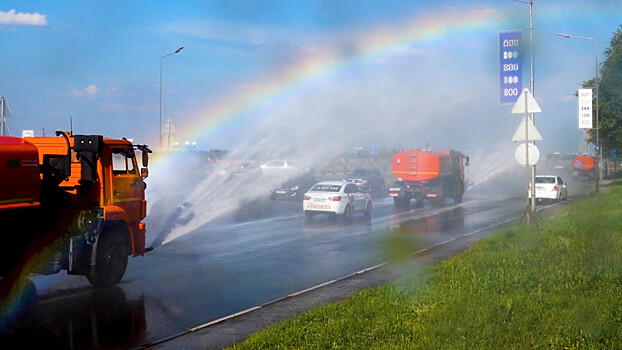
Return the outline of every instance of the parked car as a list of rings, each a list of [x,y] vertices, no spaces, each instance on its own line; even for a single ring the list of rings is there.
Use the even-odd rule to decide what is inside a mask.
[[[311,187],[317,183],[315,177],[310,174],[305,173],[301,175],[291,178],[284,182],[277,188],[272,190],[269,195],[272,200],[281,199],[289,199],[302,200],[304,195]]]
[[[240,161],[234,165],[230,171],[226,172],[228,174],[228,178],[230,179],[242,177],[258,176],[262,175],[262,170],[258,164],[254,161]]]
[[[350,173],[345,179],[345,181],[351,182],[356,184],[360,186],[365,190],[370,191],[384,191],[385,187],[385,183],[384,178],[382,174],[379,169],[373,168],[357,168]]]
[[[372,205],[371,196],[356,184],[343,181],[322,181],[313,186],[303,197],[303,208],[306,218],[310,220],[317,214],[329,214],[333,216],[341,216],[344,220],[349,221],[352,213],[362,213],[367,217],[371,217]]]
[[[535,197],[537,201],[548,200],[558,201],[561,200],[566,200],[568,195],[567,188],[567,184],[563,181],[561,177],[553,175],[539,175],[535,177]],[[528,197],[531,198],[531,183],[528,189]]]
[[[266,172],[266,173],[274,171],[292,171],[296,169],[296,165],[294,161],[282,160],[276,159],[278,160],[271,160],[261,165],[261,167],[262,171]]]

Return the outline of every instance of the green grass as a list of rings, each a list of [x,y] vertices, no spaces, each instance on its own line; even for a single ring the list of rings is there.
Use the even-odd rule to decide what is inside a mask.
[[[357,293],[338,303],[323,306],[285,322],[270,327],[235,345],[235,349],[329,349],[612,349],[622,349],[622,188],[612,187],[605,193],[565,208],[556,217],[545,220],[539,228],[518,227],[478,242],[468,250],[450,259],[423,269],[395,283]]]

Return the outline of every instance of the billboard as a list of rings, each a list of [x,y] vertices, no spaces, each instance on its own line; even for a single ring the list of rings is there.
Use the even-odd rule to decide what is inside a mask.
[[[578,89],[578,129],[592,129],[592,89]]]

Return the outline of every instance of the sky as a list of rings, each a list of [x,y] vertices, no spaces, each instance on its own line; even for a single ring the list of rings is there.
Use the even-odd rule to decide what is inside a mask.
[[[321,147],[336,154],[354,147],[424,147],[427,142],[435,149],[451,148],[482,154],[500,149],[515,149],[511,138],[522,116],[510,114],[511,105],[499,105],[498,31],[529,29],[529,4],[510,0],[480,1],[139,1],[3,1],[0,5],[0,94],[5,97],[14,115],[6,120],[12,134],[20,137],[22,130],[34,130],[37,136],[71,128],[76,133],[130,138],[158,150],[171,148],[166,121],[170,119],[175,127],[171,142],[196,142],[196,149],[235,149],[242,151],[254,147],[276,157],[287,151]],[[536,115],[536,126],[544,139],[537,144],[541,153],[578,153],[583,131],[577,130],[576,84],[594,77],[596,60],[594,41],[564,39],[555,33],[597,38],[599,62],[611,38],[622,21],[622,1],[549,1],[533,0],[535,96],[543,112]],[[522,81],[529,88],[529,60],[524,61]],[[158,140],[160,126],[164,133],[161,145]],[[180,53],[165,56],[182,47]]]

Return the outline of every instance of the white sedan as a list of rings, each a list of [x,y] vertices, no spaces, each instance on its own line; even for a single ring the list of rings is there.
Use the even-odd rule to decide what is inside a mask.
[[[562,181],[561,177],[552,175],[539,175],[535,177],[535,198],[539,201],[544,199],[557,201],[562,200],[566,200],[568,195],[567,188],[567,184]],[[528,195],[531,199],[531,184],[528,189]]]
[[[370,217],[372,208],[372,203],[370,195],[363,190],[360,186],[352,183],[341,181],[324,181],[316,184],[303,196],[303,207],[306,218],[310,219],[316,214],[328,214],[341,216],[345,221],[349,220],[352,213],[363,213],[366,217]]]
[[[294,161],[280,160],[271,160],[265,163],[260,166],[264,173],[284,171],[294,171],[297,169]]]

